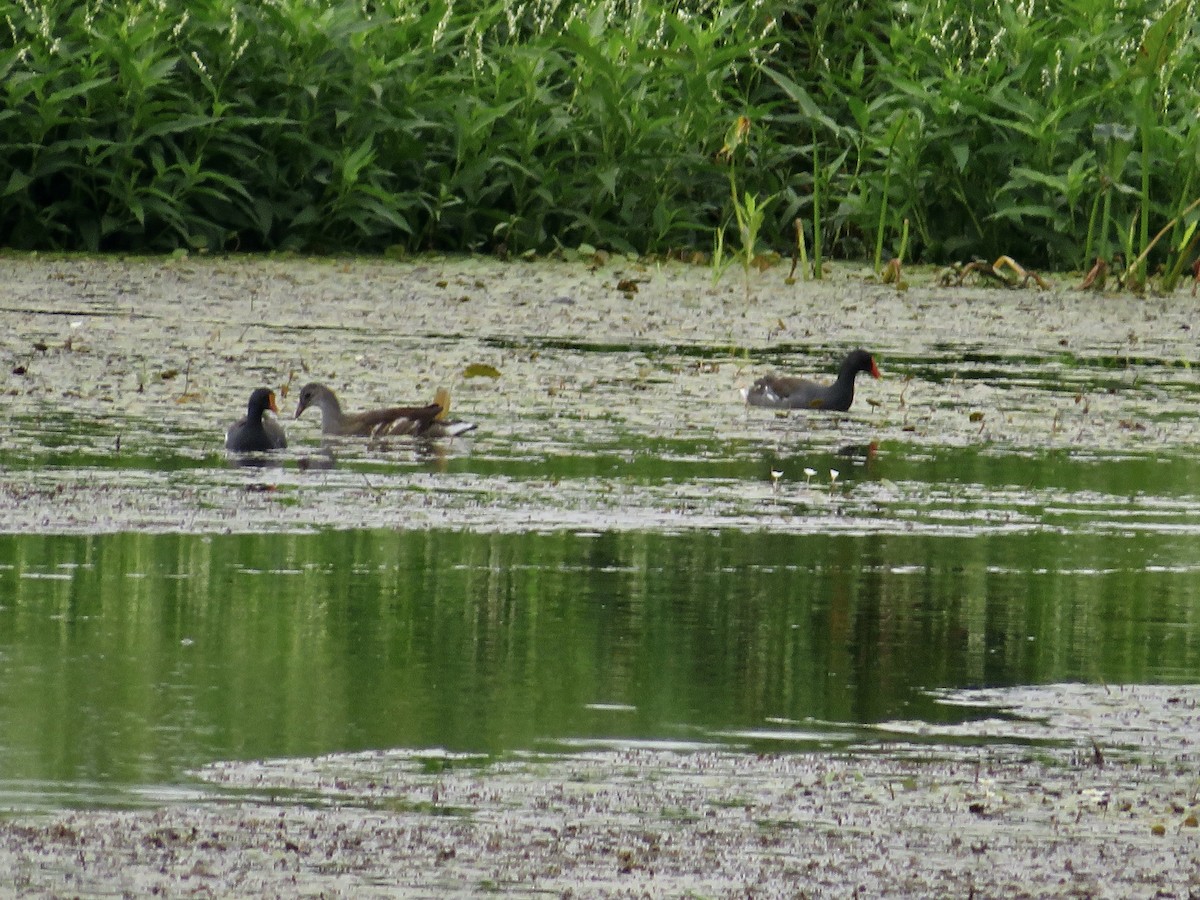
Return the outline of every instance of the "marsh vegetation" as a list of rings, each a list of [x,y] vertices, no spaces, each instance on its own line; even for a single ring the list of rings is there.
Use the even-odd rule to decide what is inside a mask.
[[[1174,282],[1192,256],[1197,195],[1200,61],[1195,0],[978,3],[859,0],[842,4],[534,0],[460,3],[345,0],[120,4],[22,0],[5,4],[1,40],[0,244],[26,248],[112,250],[489,251],[507,255],[585,245],[637,253],[706,252],[745,241],[746,212],[761,220],[750,251],[796,253],[798,236],[817,272],[823,257],[950,263],[1007,254],[1037,269],[1087,269],[1095,258],[1136,260],[1167,223],[1179,222],[1154,248],[1149,268]]]

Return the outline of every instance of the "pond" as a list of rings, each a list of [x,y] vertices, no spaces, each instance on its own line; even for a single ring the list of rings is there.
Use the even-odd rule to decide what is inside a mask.
[[[890,739],[890,721],[965,721],[979,711],[939,702],[938,689],[1063,683],[1187,683],[1200,675],[1200,465],[1194,452],[1200,383],[1190,367],[1187,302],[1097,298],[1067,295],[898,293],[854,279],[745,304],[697,272],[647,270],[637,305],[611,287],[617,276],[581,266],[525,272],[473,261],[370,267],[300,262],[7,261],[11,292],[4,314],[9,433],[0,454],[0,805],[9,809],[156,801],[209,762],[430,746],[487,754],[618,745],[721,745],[738,750],[802,750]],[[318,377],[339,389],[347,406],[415,400],[452,381],[456,415],[479,422],[477,433],[453,441],[321,444],[314,419],[291,420],[297,384]],[[877,353],[884,380],[859,379],[859,399],[847,417],[745,409],[735,389],[769,367],[828,374],[845,346],[798,334],[811,306],[834,306],[841,327]],[[220,433],[260,382],[279,390],[292,448],[264,467],[235,466],[220,449]],[[175,301],[195,310],[185,322],[171,314]],[[475,362],[496,374],[466,377]]]
[[[368,748],[436,746],[489,753],[624,739],[726,742],[762,750],[845,741],[856,726],[900,718],[944,717],[925,693],[929,688],[1070,681],[1151,682],[1187,679],[1200,665],[1195,619],[1200,597],[1200,566],[1194,536],[1064,533],[1058,530],[943,537],[899,534],[771,535],[737,530],[667,534],[646,531],[530,534],[372,530],[290,535],[113,534],[90,537],[5,536],[1,539],[1,762],[7,783],[70,792],[70,785],[165,784],[212,760],[310,755]]]

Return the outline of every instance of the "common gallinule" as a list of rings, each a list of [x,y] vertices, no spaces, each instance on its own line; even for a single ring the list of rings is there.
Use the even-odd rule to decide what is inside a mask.
[[[446,419],[445,414],[449,406],[449,393],[443,389],[438,391],[434,402],[424,406],[398,407],[355,413],[344,413],[333,390],[319,383],[308,383],[301,390],[295,415],[297,419],[308,407],[318,407],[322,416],[322,431],[323,435],[376,437],[391,436],[452,437],[474,429],[475,423]]]
[[[227,450],[242,453],[277,450],[286,448],[287,444],[283,429],[273,418],[265,419],[263,414],[268,410],[278,413],[274,392],[266,388],[260,388],[253,391],[249,398],[247,415],[230,426],[226,433],[225,445]]]
[[[849,353],[842,363],[836,381],[828,385],[819,384],[802,378],[772,375],[764,376],[742,392],[746,402],[751,405],[775,408],[808,409],[847,411],[853,402],[855,378],[859,372],[868,372],[875,378],[880,378],[880,372],[870,353],[860,348]]]

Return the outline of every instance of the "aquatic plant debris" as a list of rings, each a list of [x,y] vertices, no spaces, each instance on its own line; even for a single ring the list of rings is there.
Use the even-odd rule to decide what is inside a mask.
[[[127,259],[0,256],[6,291],[0,310],[7,434],[0,458],[0,529],[23,533],[279,531],[356,527],[459,527],[479,530],[740,528],[798,532],[1097,528],[1128,517],[1129,492],[1095,496],[1053,485],[898,479],[889,463],[961,452],[987,453],[999,461],[1067,453],[1080,463],[1126,457],[1150,466],[1164,455],[1190,454],[1200,437],[1200,371],[1194,367],[1193,307],[1187,292],[1160,298],[1081,294],[1065,279],[1048,291],[1022,292],[935,286],[933,275],[900,295],[854,266],[833,266],[825,281],[788,285],[764,272],[748,300],[736,277],[713,284],[707,268],[615,259],[603,265],[555,261],[502,263],[482,258],[429,257],[412,261],[209,258]],[[477,431],[454,441],[321,442],[316,420],[292,420],[292,386],[321,379],[364,407],[417,403],[448,387],[456,414],[479,424]],[[746,409],[738,391],[768,370],[820,375],[856,345],[871,347],[886,375],[865,385],[849,414],[837,416]],[[257,385],[276,389],[290,446],[265,466],[238,470],[221,450],[220,435]],[[1151,528],[1192,527],[1193,498],[1145,493],[1140,504],[1163,515],[1131,524]],[[638,279],[636,307],[610,290],[618,276]],[[838,471],[837,491],[818,490],[810,472]],[[470,307],[445,302],[448,291],[470,288]]]
[[[496,760],[434,749],[368,752],[307,759],[213,764],[196,774],[213,791],[207,802],[188,801],[148,810],[72,812],[0,823],[0,865],[23,895],[202,892],[216,894],[396,897],[473,896],[488,890],[511,896],[821,896],[859,890],[870,896],[1068,896],[1189,897],[1200,889],[1200,830],[1196,826],[1195,734],[1200,734],[1200,688],[1052,685],[1029,689],[952,692],[945,701],[999,712],[1038,731],[1033,746],[967,723],[956,729],[957,745],[898,739],[806,753],[739,752],[703,742],[670,750],[636,743],[572,752],[532,752]],[[1093,738],[1103,745],[1103,765],[1095,764]]]

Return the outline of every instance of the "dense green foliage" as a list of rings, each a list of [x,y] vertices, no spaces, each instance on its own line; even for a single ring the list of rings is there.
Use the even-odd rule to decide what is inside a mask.
[[[1071,268],[1113,248],[1134,255],[1200,192],[1200,46],[1196,0],[1048,0],[911,3],[883,0],[818,3],[616,0],[597,6],[566,0],[420,0],[135,1],[0,0],[0,244],[24,248],[382,250],[389,247],[520,251],[586,243],[626,250],[710,249],[719,227],[736,239],[733,196],[769,199],[761,241],[785,251],[794,245],[796,216],[826,255],[870,256],[878,242],[894,248],[907,219],[911,257],[945,260],[1008,252],[1032,263]],[[736,147],[726,141],[741,115],[751,127]],[[1158,250],[1183,249],[1181,227]]]

